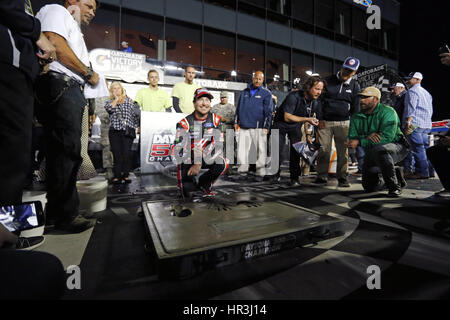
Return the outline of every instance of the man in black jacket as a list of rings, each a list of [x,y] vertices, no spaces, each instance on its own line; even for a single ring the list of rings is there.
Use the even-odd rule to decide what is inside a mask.
[[[325,84],[323,79],[318,76],[312,76],[306,80],[302,90],[295,91],[290,93],[279,108],[276,113],[272,130],[279,129],[279,154],[281,155],[282,149],[285,144],[286,134],[288,135],[291,144],[289,165],[291,186],[299,186],[299,178],[301,171],[299,163],[300,159],[300,154],[291,146],[295,143],[301,141],[302,137],[301,126],[306,122],[314,125],[318,125],[318,120],[313,116],[319,109],[317,100],[322,93]],[[311,142],[311,137],[307,136],[307,140]],[[280,171],[279,169],[277,175],[279,177]]]
[[[404,108],[405,104],[405,96],[407,92],[404,84],[400,83],[397,83],[391,87],[394,93],[395,97],[392,104],[393,109],[394,108],[398,115],[400,120],[402,120],[403,116]]]
[[[335,75],[330,76],[325,79],[326,83],[325,91],[321,103],[322,108],[318,115],[319,123],[319,128],[318,132],[321,149],[318,158],[318,177],[313,183],[317,185],[324,185],[327,183],[328,171],[332,141],[334,137],[334,140],[337,152],[337,163],[336,172],[339,184],[339,187],[349,187],[350,185],[347,179],[347,170],[348,162],[347,145],[350,119],[351,115],[360,111],[358,92],[360,92],[360,87],[357,81],[353,77],[359,68],[360,62],[357,58],[348,57],[345,61],[340,71]]]
[[[0,155],[0,205],[8,205],[22,203],[22,193],[30,163],[32,121],[34,96],[33,91],[33,83],[39,71],[39,58],[43,64],[56,59],[55,48],[41,32],[41,23],[31,15],[31,8],[25,6],[25,0],[1,0],[0,5],[0,93]]]

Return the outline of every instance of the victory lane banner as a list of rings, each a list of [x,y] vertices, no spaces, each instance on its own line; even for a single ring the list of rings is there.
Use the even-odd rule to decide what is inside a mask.
[[[386,65],[380,65],[378,66],[370,67],[357,73],[355,76],[362,90],[368,87],[373,86],[377,88],[381,91],[382,95],[381,99],[381,103],[391,105],[391,96],[390,87],[394,84],[398,82],[405,84],[403,78],[399,75],[391,68]]]

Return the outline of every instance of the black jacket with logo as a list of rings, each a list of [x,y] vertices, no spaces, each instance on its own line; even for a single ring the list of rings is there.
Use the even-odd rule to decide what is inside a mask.
[[[38,59],[36,55],[37,49],[36,42],[39,38],[41,30],[41,26],[39,20],[35,18],[30,14],[26,13],[24,0],[0,0],[0,64],[2,63],[15,66],[26,74],[33,80],[38,73],[39,69]]]
[[[274,121],[278,126],[287,127],[295,127],[299,125],[298,123],[291,123],[285,122],[284,117],[286,112],[291,114],[295,116],[304,117],[312,117],[320,111],[320,100],[315,100],[309,101],[305,99],[303,90],[299,90],[289,93],[289,94],[277,110]]]
[[[360,111],[360,100],[357,94],[360,93],[360,87],[357,81],[353,78],[347,83],[341,81],[335,74],[325,78],[327,84],[321,99],[321,109],[317,116],[318,120],[337,121],[345,121],[350,119],[351,115]]]

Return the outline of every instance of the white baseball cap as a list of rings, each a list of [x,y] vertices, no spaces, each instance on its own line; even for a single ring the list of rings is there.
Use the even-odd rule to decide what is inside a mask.
[[[399,83],[395,83],[395,84],[391,86],[391,90],[392,89],[396,87],[400,87],[405,88],[405,85],[403,83],[397,82]]]
[[[415,78],[421,80],[423,80],[423,75],[419,72],[412,72],[404,79],[410,80],[408,79]]]

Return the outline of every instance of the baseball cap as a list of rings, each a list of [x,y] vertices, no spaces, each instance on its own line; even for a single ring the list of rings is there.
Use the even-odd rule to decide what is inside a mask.
[[[368,87],[364,89],[361,93],[357,94],[360,96],[371,97],[376,97],[379,99],[381,99],[381,94],[380,90],[375,87],[371,86],[373,87]]]
[[[211,101],[213,98],[213,96],[207,89],[203,88],[198,88],[200,89],[196,89],[194,95],[194,101],[195,101],[199,98],[203,96],[207,96]]]
[[[394,84],[391,86],[391,90],[392,89],[396,87],[401,87],[405,88],[405,85],[399,82]]]
[[[128,43],[127,41],[124,41],[120,44],[125,45],[129,44]]]
[[[345,61],[342,66],[345,68],[355,71],[359,69],[360,63],[359,59],[352,57],[347,57]]]
[[[226,91],[222,91],[220,94],[220,98],[227,97],[228,97],[228,92]]]
[[[406,77],[404,78],[408,80],[410,80],[408,79],[415,78],[421,80],[423,79],[423,75],[419,72],[412,72]]]

